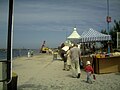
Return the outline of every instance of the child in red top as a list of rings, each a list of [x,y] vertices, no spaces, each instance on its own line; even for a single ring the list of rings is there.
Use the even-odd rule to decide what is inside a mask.
[[[92,66],[90,65],[90,61],[87,61],[86,64],[85,70],[87,74],[87,83],[93,84],[92,83],[91,74],[95,73],[94,72]]]

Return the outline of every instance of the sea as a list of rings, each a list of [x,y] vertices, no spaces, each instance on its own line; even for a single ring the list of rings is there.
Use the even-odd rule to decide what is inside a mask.
[[[27,58],[28,51],[33,51],[33,55],[35,55],[39,54],[39,49],[13,49],[12,54],[12,56],[13,58],[26,56]],[[7,50],[5,49],[0,49],[0,60],[7,60]]]

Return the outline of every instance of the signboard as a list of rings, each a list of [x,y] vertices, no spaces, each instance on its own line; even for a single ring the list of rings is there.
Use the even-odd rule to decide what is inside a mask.
[[[120,32],[117,32],[117,49],[120,49]]]

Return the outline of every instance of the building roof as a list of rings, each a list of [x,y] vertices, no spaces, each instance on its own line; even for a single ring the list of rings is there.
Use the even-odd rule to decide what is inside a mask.
[[[71,34],[71,35],[68,36],[67,39],[80,39],[81,37],[78,33],[75,27],[74,30]]]

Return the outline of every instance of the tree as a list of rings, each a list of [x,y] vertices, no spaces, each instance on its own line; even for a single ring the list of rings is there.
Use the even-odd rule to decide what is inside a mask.
[[[114,24],[116,24],[112,27],[114,28],[111,28],[109,34],[111,35],[113,44],[113,48],[116,48],[117,46],[117,32],[120,32],[120,21],[118,21],[114,20]]]
[[[114,20],[115,25],[114,28],[115,31],[120,32],[120,21],[116,22],[118,21]]]
[[[112,44],[113,48],[116,48],[117,46],[117,32],[120,32],[120,21],[118,21],[114,20],[114,25],[110,30],[109,35],[110,33],[112,40]],[[100,33],[107,34],[108,34],[106,31],[106,29],[104,29],[100,31],[102,32]],[[107,45],[106,44],[105,40],[103,43],[102,41],[103,45]]]
[[[102,32],[101,33],[105,34],[109,34],[106,32],[106,29],[104,29],[100,31]]]

